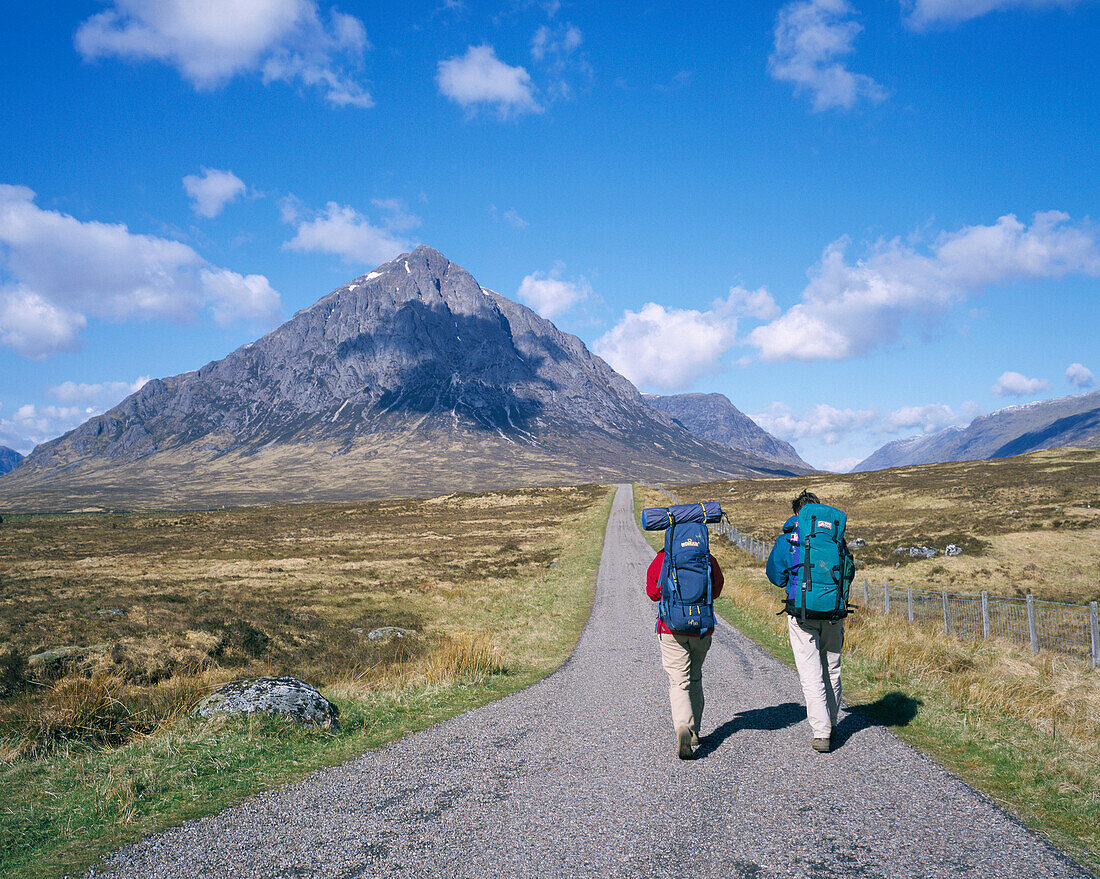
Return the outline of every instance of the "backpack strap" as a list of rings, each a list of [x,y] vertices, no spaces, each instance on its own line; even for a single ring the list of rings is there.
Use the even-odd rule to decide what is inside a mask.
[[[809,546],[809,538],[815,534],[816,524],[816,516],[812,516],[810,534],[801,536],[803,559],[803,575],[801,585],[801,618],[803,622],[806,620],[806,593],[811,587],[810,579],[811,573]]]

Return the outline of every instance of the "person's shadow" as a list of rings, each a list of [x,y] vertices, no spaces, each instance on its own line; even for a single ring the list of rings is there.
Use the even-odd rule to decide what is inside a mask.
[[[911,697],[899,691],[891,691],[873,702],[848,706],[847,712],[834,730],[832,742],[833,750],[839,749],[854,733],[876,726],[893,727],[906,727],[916,716],[923,703],[921,699]],[[786,702],[778,705],[739,712],[710,733],[700,737],[700,743],[693,756],[700,760],[715,751],[738,730],[755,730],[774,731],[790,727],[807,719],[805,707],[801,703]]]
[[[842,746],[855,733],[873,727],[904,727],[909,725],[917,715],[923,704],[922,700],[895,690],[885,694],[873,702],[848,706],[848,712],[840,721],[834,730],[832,742],[834,750]]]
[[[806,718],[805,707],[797,703],[787,702],[781,704],[764,708],[746,710],[738,713],[708,734],[700,737],[700,744],[693,755],[697,759],[701,759],[718,749],[726,740],[739,730],[757,730],[774,731],[792,726]]]

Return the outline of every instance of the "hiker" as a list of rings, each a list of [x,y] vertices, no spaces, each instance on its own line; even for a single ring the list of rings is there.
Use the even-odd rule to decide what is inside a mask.
[[[702,681],[702,666],[711,644],[711,636],[714,628],[713,609],[704,607],[710,627],[693,631],[673,631],[660,616],[654,629],[658,635],[663,666],[669,678],[669,693],[677,753],[680,759],[690,759],[693,754],[693,748],[698,746],[700,725],[704,704]],[[662,579],[666,585],[671,581],[669,577],[664,577],[666,552],[661,549],[648,567],[646,589],[648,597],[655,602],[661,602],[663,595]],[[703,544],[707,547],[712,601],[720,595],[725,580],[717,560],[709,552],[709,545]],[[702,534],[706,536],[706,525],[702,524]]]
[[[766,567],[767,578],[775,585],[785,589],[790,642],[806,704],[808,722],[812,731],[811,748],[822,753],[830,752],[840,706],[842,689],[840,671],[849,585],[854,575],[854,562],[844,539],[846,516],[842,511],[824,504],[811,492],[805,490],[792,500],[793,515],[787,520],[769,555]]]

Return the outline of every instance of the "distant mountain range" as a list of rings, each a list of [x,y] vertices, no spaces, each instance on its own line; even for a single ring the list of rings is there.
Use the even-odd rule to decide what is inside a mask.
[[[138,508],[391,497],[508,486],[630,480],[687,481],[807,472],[808,467],[701,439],[644,401],[640,393],[581,342],[527,308],[481,286],[466,270],[424,246],[336,289],[265,336],[196,371],[150,382],[110,411],[37,448],[16,471],[0,479],[0,506]]]
[[[853,468],[852,473],[907,465],[1008,457],[1036,450],[1067,446],[1100,447],[1100,391],[1090,393],[1008,407],[978,418],[965,428],[951,427],[934,434],[917,436],[887,443]]]
[[[4,446],[0,446],[0,475],[10,472],[14,469],[24,460],[24,456],[16,451]]]
[[[696,393],[675,395],[645,395],[645,400],[652,406],[669,415],[696,436],[796,468],[812,470],[790,444],[771,435],[736,408],[725,395],[718,393],[705,394]]]

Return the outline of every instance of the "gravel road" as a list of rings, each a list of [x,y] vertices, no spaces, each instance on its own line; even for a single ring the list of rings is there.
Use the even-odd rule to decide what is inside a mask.
[[[837,750],[825,756],[812,751],[796,675],[728,626],[720,626],[705,666],[706,714],[698,759],[680,762],[674,755],[665,677],[653,633],[654,608],[644,593],[644,571],[653,554],[633,522],[630,486],[619,487],[609,522],[592,615],[571,658],[560,670],[528,689],[218,814],[144,840],[110,856],[111,876],[158,877],[634,877],[830,877],[1086,877],[1090,875],[991,802],[885,731],[853,713],[842,713]]]

